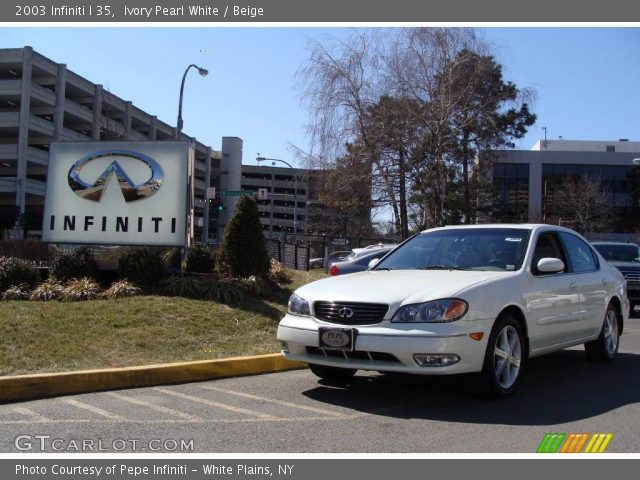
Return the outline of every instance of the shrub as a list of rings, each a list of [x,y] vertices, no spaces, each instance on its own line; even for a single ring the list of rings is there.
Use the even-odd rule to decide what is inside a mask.
[[[269,276],[274,282],[282,284],[288,284],[292,282],[292,278],[289,272],[285,266],[281,263],[274,259],[270,259],[270,265]]]
[[[122,279],[122,280],[112,283],[110,287],[102,294],[103,298],[112,299],[128,297],[140,295],[142,293],[141,289],[136,286],[131,282],[126,279]]]
[[[62,282],[70,280],[74,278],[83,278],[83,277],[95,279],[97,277],[98,269],[96,261],[90,249],[86,247],[78,247],[68,251],[63,251],[57,254],[52,263],[50,271],[50,275]]]
[[[237,303],[242,300],[244,296],[242,290],[237,286],[229,282],[221,282],[211,279],[202,279],[186,275],[184,276],[173,276],[167,279],[163,283],[163,289],[165,294],[169,296],[175,296],[196,299],[208,300],[226,304],[232,304]]]
[[[17,258],[7,257],[0,257],[0,291],[6,291],[10,286],[25,284],[32,286],[37,282],[37,271],[29,262]]]
[[[151,247],[127,247],[121,253],[119,259],[119,274],[120,278],[126,278],[137,284],[146,285],[156,285],[160,283],[165,273],[165,268],[161,252],[159,249]]]
[[[239,286],[249,294],[250,296],[260,298],[264,298],[268,297],[273,290],[274,286],[270,281],[265,279],[261,277],[252,276],[247,278],[242,278],[238,280]]]
[[[31,294],[30,298],[31,300],[48,301],[55,299],[60,299],[62,295],[63,291],[63,285],[53,277],[50,278],[38,284]]]
[[[209,279],[201,281],[202,289],[202,298],[208,300],[226,304],[235,304],[240,302],[243,298],[243,294],[240,288],[233,284],[228,282],[221,282]]]
[[[77,279],[73,279],[68,282],[63,289],[61,299],[64,301],[73,301],[90,300],[98,298],[100,293],[100,287],[95,281],[86,277]]]
[[[14,257],[32,261],[48,263],[51,260],[53,248],[48,244],[37,240],[21,239],[13,239],[9,240],[4,240],[0,241],[0,257]]]
[[[269,261],[257,207],[256,201],[247,196],[242,196],[238,202],[232,218],[226,226],[220,256],[220,268],[235,277],[266,276],[269,270]]]
[[[19,285],[15,285],[8,288],[2,295],[2,300],[25,300],[29,298],[29,285],[25,284],[21,284]]]
[[[195,277],[178,275],[170,277],[162,282],[163,290],[164,294],[170,296],[175,296],[187,298],[202,298],[203,286],[201,280]]]
[[[186,257],[186,271],[194,273],[208,273],[213,270],[215,263],[214,256],[208,246],[204,244],[195,244],[194,246],[188,249]]]
[[[182,260],[181,249],[177,248],[171,248],[163,252],[162,257],[163,261],[165,265],[165,269],[169,272],[173,272],[173,273],[181,271],[181,266]]]

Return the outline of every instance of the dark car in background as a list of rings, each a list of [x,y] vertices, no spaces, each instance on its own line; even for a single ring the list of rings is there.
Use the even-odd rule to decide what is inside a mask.
[[[380,259],[383,257],[395,247],[395,245],[371,249],[363,250],[354,253],[342,261],[332,263],[329,269],[329,274],[333,276],[346,274],[364,271],[368,269],[370,261],[374,259]]]
[[[627,282],[627,291],[628,297],[631,303],[631,314],[633,314],[636,306],[640,305],[640,247],[634,243],[597,241],[591,243],[601,255],[611,264],[621,271]]]

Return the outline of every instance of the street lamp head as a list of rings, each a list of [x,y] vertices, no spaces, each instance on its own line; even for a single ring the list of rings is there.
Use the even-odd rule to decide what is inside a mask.
[[[185,81],[188,73],[191,68],[196,68],[202,77],[206,77],[209,73],[207,69],[198,66],[194,64],[191,64],[185,69],[180,86],[180,92],[179,96],[178,109],[177,126],[174,132],[174,139],[177,140],[181,138],[181,134],[183,126],[182,111],[182,106]]]

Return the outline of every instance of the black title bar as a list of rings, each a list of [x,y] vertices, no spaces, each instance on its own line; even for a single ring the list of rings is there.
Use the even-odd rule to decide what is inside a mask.
[[[326,0],[318,1],[296,0],[246,0],[242,1],[214,0],[16,0],[0,3],[0,22],[80,22],[103,23],[126,22],[159,23],[175,22],[248,23],[283,22],[338,22],[351,23],[364,22],[379,23],[400,22],[425,23],[446,22],[469,23],[492,22],[626,22],[640,22],[640,3],[627,0],[610,0],[606,2],[563,0],[539,0],[532,2],[505,0],[449,0],[445,1],[425,0],[420,1],[412,0]]]

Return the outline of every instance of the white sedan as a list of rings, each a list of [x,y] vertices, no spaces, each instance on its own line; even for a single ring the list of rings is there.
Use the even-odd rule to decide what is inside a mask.
[[[289,301],[287,314],[280,322],[277,335],[285,357],[308,363],[312,371],[321,378],[343,379],[352,376],[358,369],[421,374],[456,374],[477,372],[482,387],[493,395],[507,396],[516,389],[528,358],[584,343],[588,358],[595,361],[611,361],[616,357],[621,333],[630,313],[624,276],[611,266],[577,233],[567,228],[536,224],[449,226],[429,230],[412,237],[378,261],[374,259],[368,271],[325,279],[308,284],[295,291]]]

